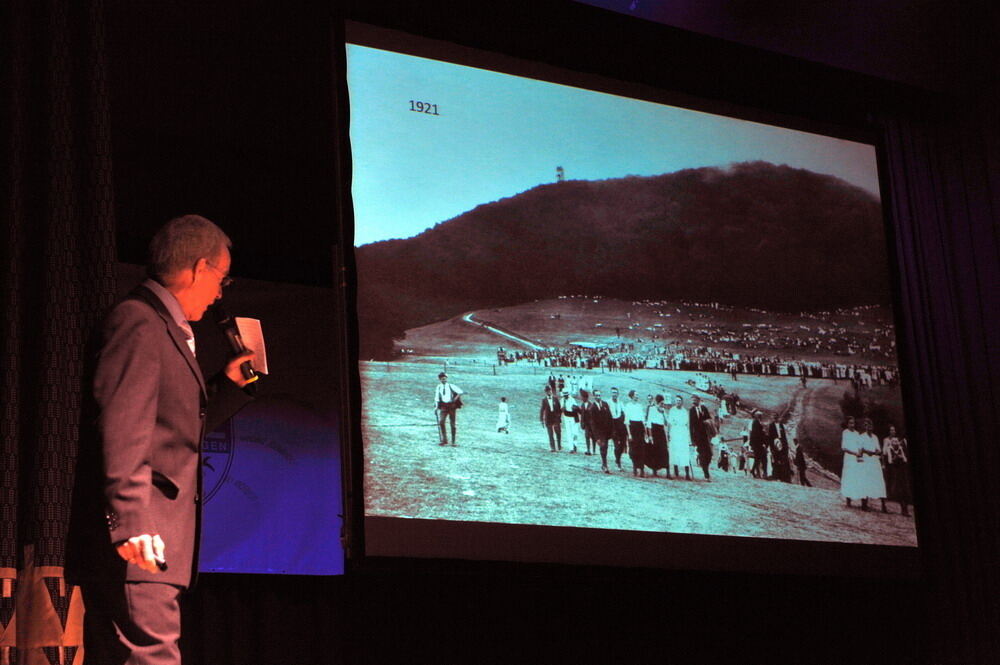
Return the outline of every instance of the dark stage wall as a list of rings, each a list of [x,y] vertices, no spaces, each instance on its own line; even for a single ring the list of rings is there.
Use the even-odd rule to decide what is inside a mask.
[[[387,561],[338,577],[205,575],[186,603],[184,646],[189,664],[586,662],[861,663],[982,662],[996,642],[998,584],[993,567],[999,530],[995,451],[996,416],[961,399],[971,384],[987,405],[997,405],[997,347],[984,345],[982,328],[1000,325],[996,306],[983,305],[979,278],[995,273],[996,219],[970,212],[961,225],[923,227],[919,213],[907,219],[906,241],[907,359],[934,357],[930,368],[948,375],[947,385],[930,379],[915,398],[932,452],[917,465],[925,575],[919,580],[726,574]],[[155,227],[175,214],[196,211],[220,222],[235,240],[234,276],[329,286],[348,176],[339,170],[337,143],[343,139],[340,22],[345,16],[471,46],[829,122],[862,126],[889,118],[901,151],[919,157],[911,117],[934,138],[944,127],[971,145],[997,147],[997,135],[968,86],[951,98],[675,30],[572,2],[359,2],[319,8],[318,3],[204,2],[142,3],[108,0],[106,10],[118,260],[141,263],[144,244]],[[964,176],[997,201],[996,152],[987,152]],[[913,240],[932,230],[946,259],[937,273],[922,272],[921,262],[942,263]],[[901,195],[957,200],[962,178],[932,192],[918,185]],[[968,417],[946,417],[932,404],[955,385],[951,407]],[[979,63],[990,45],[979,41],[960,56]],[[956,322],[949,335],[917,324],[932,319]],[[954,341],[985,355],[946,353]],[[981,26],[966,15],[963,29],[977,33]],[[954,488],[971,485],[979,490],[974,497]],[[951,297],[956,290],[968,295],[957,305]],[[897,170],[894,187],[909,182]],[[930,313],[913,309],[923,299]]]

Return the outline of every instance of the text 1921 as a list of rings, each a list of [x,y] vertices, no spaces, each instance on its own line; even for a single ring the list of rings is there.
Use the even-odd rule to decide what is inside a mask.
[[[409,101],[410,107],[410,111],[414,112],[423,113],[436,116],[440,115],[437,104],[411,100]]]

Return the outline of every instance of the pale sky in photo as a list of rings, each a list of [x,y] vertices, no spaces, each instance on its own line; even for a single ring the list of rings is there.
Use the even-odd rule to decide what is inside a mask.
[[[348,75],[356,246],[387,239],[411,237],[482,204],[509,197],[556,179],[556,166],[563,166],[568,181],[657,175],[685,169],[761,160],[835,176],[879,196],[875,149],[871,145],[643,101],[365,47],[348,44]],[[438,116],[410,111],[411,100],[436,104]]]

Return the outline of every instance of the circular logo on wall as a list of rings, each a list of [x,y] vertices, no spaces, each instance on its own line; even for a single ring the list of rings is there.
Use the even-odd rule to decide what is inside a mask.
[[[230,472],[235,455],[233,419],[230,419],[205,436],[202,446],[203,503],[208,503],[224,483]]]

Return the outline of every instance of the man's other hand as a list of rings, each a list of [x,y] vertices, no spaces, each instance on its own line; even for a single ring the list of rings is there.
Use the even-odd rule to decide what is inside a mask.
[[[145,534],[133,537],[115,546],[119,556],[126,561],[150,573],[159,573],[157,560],[164,561],[164,542],[158,534]]]

